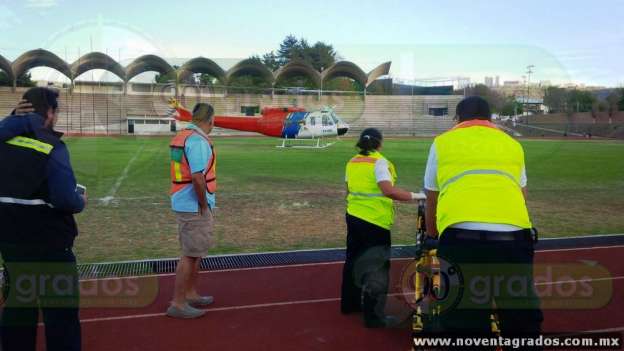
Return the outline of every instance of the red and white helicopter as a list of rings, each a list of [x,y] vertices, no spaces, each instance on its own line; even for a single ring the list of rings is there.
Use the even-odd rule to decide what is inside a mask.
[[[336,137],[344,135],[348,132],[350,126],[337,116],[333,108],[325,107],[319,110],[309,111],[299,107],[263,107],[260,116],[215,116],[215,127],[258,133],[271,137],[281,138],[283,143],[277,147],[321,148],[328,147],[335,142],[327,143],[324,139],[330,137]],[[170,109],[168,115],[181,122],[190,122],[193,114],[174,98],[169,101]],[[310,146],[295,142],[304,140],[311,141]]]

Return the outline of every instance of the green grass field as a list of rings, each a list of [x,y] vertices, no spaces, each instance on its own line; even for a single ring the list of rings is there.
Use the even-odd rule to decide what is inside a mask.
[[[345,236],[344,214],[345,210],[344,164],[355,152],[353,139],[345,139],[330,148],[322,150],[284,150],[274,148],[278,140],[269,138],[215,138],[218,155],[218,189],[215,233],[218,244],[213,253],[251,252],[344,246]],[[76,242],[76,251],[80,262],[91,262],[170,257],[179,255],[175,220],[169,206],[168,137],[103,137],[99,138],[67,138],[78,182],[88,186],[90,202],[85,212],[77,216],[81,233]],[[624,143],[612,141],[572,141],[524,140],[528,175],[529,207],[534,222],[544,237],[624,232]],[[414,191],[421,189],[424,168],[431,139],[390,139],[385,142],[383,153],[396,164],[399,175],[398,185]],[[396,224],[393,230],[393,244],[411,244],[415,240],[414,205],[398,204]]]

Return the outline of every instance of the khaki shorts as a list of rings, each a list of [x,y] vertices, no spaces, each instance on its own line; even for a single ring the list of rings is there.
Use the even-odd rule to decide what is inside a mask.
[[[213,231],[213,214],[210,210],[200,216],[199,214],[195,213],[176,212],[180,245],[181,245],[182,256],[195,257],[203,257],[208,255],[208,250],[214,246]]]

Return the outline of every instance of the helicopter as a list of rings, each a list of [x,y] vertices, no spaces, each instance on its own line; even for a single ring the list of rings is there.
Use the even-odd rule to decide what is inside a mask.
[[[282,139],[282,143],[277,147],[312,148],[323,148],[331,145],[335,142],[325,142],[326,138],[342,136],[348,132],[350,126],[337,115],[333,107],[326,106],[317,110],[309,111],[301,107],[263,107],[260,116],[222,116],[217,114],[214,118],[216,127],[249,132],[255,132],[263,135]],[[169,103],[170,109],[169,116],[181,122],[191,122],[193,113],[181,105],[176,99],[171,99]],[[301,143],[301,141],[308,141],[308,143]]]

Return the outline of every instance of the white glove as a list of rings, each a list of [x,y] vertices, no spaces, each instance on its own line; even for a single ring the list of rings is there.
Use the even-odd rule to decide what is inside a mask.
[[[411,196],[412,200],[426,200],[426,195],[422,192],[415,193],[413,192],[412,191]]]

